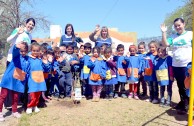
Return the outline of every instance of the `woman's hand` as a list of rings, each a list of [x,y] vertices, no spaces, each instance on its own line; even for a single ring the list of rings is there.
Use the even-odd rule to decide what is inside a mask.
[[[24,32],[24,26],[20,26],[18,32],[18,34],[20,34]]]
[[[164,25],[166,24],[161,24],[160,28],[162,32],[166,32],[167,30],[167,26]]]
[[[96,25],[95,32],[96,34],[100,29],[100,25]]]

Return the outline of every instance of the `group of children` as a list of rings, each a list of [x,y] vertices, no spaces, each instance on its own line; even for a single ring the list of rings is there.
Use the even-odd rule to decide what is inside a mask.
[[[53,87],[57,87],[59,95],[57,96],[60,98],[71,98],[72,86],[75,76],[78,80],[77,83],[81,83],[82,96],[95,102],[99,101],[101,97],[108,99],[116,98],[120,96],[124,98],[133,98],[138,100],[140,95],[140,84],[142,84],[143,91],[142,96],[147,96],[147,87],[146,83],[148,83],[149,89],[149,101],[155,104],[159,102],[158,94],[159,96],[158,84],[160,87],[160,106],[170,106],[171,103],[173,75],[172,68],[172,59],[168,54],[167,56],[166,48],[159,46],[157,42],[151,41],[148,46],[150,51],[146,54],[145,47],[145,43],[143,42],[139,43],[137,48],[134,44],[129,47],[129,53],[124,56],[124,45],[120,44],[116,47],[116,52],[113,52],[111,47],[104,44],[100,48],[95,46],[93,49],[91,43],[86,43],[78,48],[71,43],[52,48],[45,43],[41,45],[35,42],[31,44],[30,52],[28,54],[28,45],[24,42],[15,45],[13,52],[13,59],[6,70],[3,77],[0,85],[2,88],[0,98],[0,121],[5,121],[2,112],[3,103],[7,95],[8,90],[11,90],[13,99],[12,106],[13,116],[19,118],[20,115],[17,110],[18,93],[24,93],[26,89],[29,96],[26,112],[28,114],[32,113],[32,111],[39,112],[38,105],[41,100],[46,101],[52,97],[56,92]],[[167,98],[165,101],[164,93],[166,86],[168,94]],[[129,84],[129,93],[126,92],[126,84]]]

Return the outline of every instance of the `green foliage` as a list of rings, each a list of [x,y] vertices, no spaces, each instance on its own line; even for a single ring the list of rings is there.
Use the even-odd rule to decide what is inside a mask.
[[[185,29],[188,30],[192,30],[192,10],[193,8],[192,4],[193,6],[192,0],[187,0],[185,3],[185,5],[177,9],[171,13],[167,15],[167,16],[164,22],[168,28],[167,34],[169,34],[167,35],[174,33],[172,32],[176,32],[171,29],[173,29],[173,25],[174,19],[179,18],[183,18],[185,21]]]

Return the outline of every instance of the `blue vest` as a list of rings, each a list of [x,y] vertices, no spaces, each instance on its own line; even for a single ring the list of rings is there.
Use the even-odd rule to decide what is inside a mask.
[[[69,43],[72,43],[75,48],[77,45],[77,43],[74,39],[74,42],[72,42],[72,37],[70,38],[66,38],[65,34],[64,36],[63,34],[60,41],[60,46],[63,45],[67,46]],[[76,38],[75,37],[75,39],[76,39]]]
[[[100,47],[104,44],[108,44],[106,45],[110,46],[112,45],[112,41],[111,38],[106,38],[108,39],[104,40],[98,37],[96,42],[95,45],[96,47]]]

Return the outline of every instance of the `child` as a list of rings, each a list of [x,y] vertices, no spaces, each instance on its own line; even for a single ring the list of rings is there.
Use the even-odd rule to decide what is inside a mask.
[[[125,88],[126,78],[127,80],[126,75],[126,62],[124,61],[125,57],[123,56],[124,52],[124,45],[120,44],[117,47],[117,56],[114,56],[114,60],[116,61],[117,67],[117,76],[118,84],[115,85],[115,93],[114,98],[117,98],[118,96],[119,91],[119,87],[120,87],[121,97],[126,98],[127,98],[126,94],[125,93]]]
[[[87,66],[87,64],[90,59],[91,55],[91,50],[92,46],[91,43],[86,43],[84,44],[84,48],[85,56],[84,54],[81,58],[80,56],[80,64],[84,65],[83,66],[83,70],[81,70],[81,74],[82,86],[82,95],[83,95],[88,99],[92,98],[92,90],[90,85],[88,84],[89,80],[88,81],[89,77],[90,70]]]
[[[93,55],[93,57],[91,57],[87,65],[90,70],[89,84],[92,86],[93,97],[92,101],[97,102],[100,100],[100,94],[102,90],[102,78],[103,80],[106,76],[105,64],[103,60],[100,56],[100,49],[98,47],[94,47],[92,51]]]
[[[60,80],[59,78],[59,84],[63,91],[65,91],[65,94],[64,94],[67,99],[71,98],[71,94],[73,79],[72,80],[73,76],[72,73],[76,71],[77,71],[77,65],[75,64],[79,64],[78,58],[74,53],[73,55],[74,51],[74,47],[73,44],[69,43],[66,47],[66,54],[63,55],[64,61],[63,59],[61,63],[60,67],[61,66],[58,72]],[[70,64],[70,70],[69,68],[64,66],[66,64]]]
[[[157,83],[155,72],[153,66],[153,62],[155,58],[156,60],[157,54],[158,43],[156,41],[152,41],[147,45],[149,46],[149,50],[151,50],[146,54],[145,59],[144,69],[145,67],[144,72],[145,72],[144,76],[144,80],[148,82],[150,95],[149,98],[150,96],[149,100],[145,100],[148,101],[149,101],[153,103],[153,104],[157,104],[158,102],[158,81]]]
[[[167,49],[163,47],[159,47],[158,50],[158,58],[154,60],[154,70],[156,71],[156,75],[158,83],[160,86],[160,106],[162,107],[169,106],[171,105],[172,91],[172,84],[174,79],[173,75],[172,66],[172,57],[167,55],[166,50]],[[167,99],[165,104],[165,101],[164,92],[166,87],[167,85],[167,90],[168,94]]]
[[[28,74],[30,67],[30,65],[28,61],[28,56],[26,56],[26,55],[28,51],[28,47],[27,43],[23,42],[16,44],[13,48],[13,54],[12,52],[13,58],[5,72],[0,85],[1,89],[0,100],[0,121],[4,121],[5,120],[2,113],[3,104],[8,94],[8,92],[9,90],[12,94],[12,113],[13,117],[18,118],[22,117],[21,116],[17,111],[18,97],[18,93],[24,93],[25,87],[26,82]]]
[[[104,43],[104,44],[101,45],[100,51],[100,55],[103,56],[104,55],[104,51],[107,46],[108,45]]]
[[[190,94],[190,90],[191,78],[191,74],[192,62],[188,63],[185,74],[186,74],[186,77],[184,81],[186,90],[186,93],[189,98]]]
[[[129,86],[129,93],[128,97],[130,100],[133,96],[134,98],[134,99],[138,100],[139,98],[137,94],[137,86],[139,78],[140,73],[142,73],[142,61],[140,57],[136,54],[137,50],[137,49],[135,45],[130,45],[129,49],[130,55],[130,57],[128,57],[125,59],[127,62],[128,67],[127,68],[127,74]]]
[[[141,96],[142,98],[147,96],[147,85],[144,79],[144,77],[142,73],[141,72],[140,77],[138,83],[138,89],[137,94],[140,95],[140,84],[141,82],[143,92],[142,92]],[[144,58],[146,54],[145,47],[145,42],[140,42],[138,45],[138,50],[137,55],[138,53],[139,57],[141,57],[143,61],[141,62],[144,63],[143,56]],[[142,65],[143,67],[143,64]]]
[[[106,49],[105,47],[104,53],[104,57],[103,57],[106,63],[105,65],[106,67],[106,76],[105,81],[104,85],[105,83],[106,99],[112,99],[114,94],[113,90],[113,86],[118,83],[117,81],[116,74],[117,70],[116,72],[116,62],[113,60],[112,51],[111,47],[107,47]]]
[[[79,49],[76,45],[74,48],[74,54],[78,56],[76,57],[79,57]]]
[[[40,55],[40,45],[37,43],[33,43],[31,46],[31,55],[29,56],[30,68],[30,75],[28,79],[28,87],[29,87],[28,91],[30,98],[30,100],[27,106],[26,114],[31,114],[33,109],[35,112],[39,112],[40,111],[37,106],[39,101],[40,96],[42,91],[46,91],[46,84],[44,79],[44,75],[43,74],[44,70],[49,69],[51,67],[49,62],[52,62],[52,57],[48,57],[48,60],[46,59],[41,60],[39,57]]]

